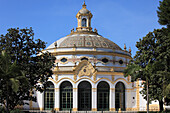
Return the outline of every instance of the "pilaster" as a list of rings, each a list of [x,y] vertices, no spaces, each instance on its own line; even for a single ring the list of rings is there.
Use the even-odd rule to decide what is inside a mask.
[[[78,105],[77,107],[78,103],[77,105],[78,102],[78,98],[77,100],[78,96],[78,89],[77,88],[73,88],[73,106],[72,111],[77,111]]]
[[[92,88],[92,111],[97,111],[97,88]]]
[[[115,111],[115,88],[110,88],[110,101],[109,99],[110,103],[109,101],[110,105],[109,103],[110,107],[109,105],[110,111]]]
[[[44,93],[42,93],[38,91],[37,92],[37,103],[38,101],[40,111],[42,111],[44,108]]]
[[[60,93],[59,95],[60,91],[59,93],[59,88],[55,88],[55,100],[54,109],[57,111],[59,111],[60,101]]]

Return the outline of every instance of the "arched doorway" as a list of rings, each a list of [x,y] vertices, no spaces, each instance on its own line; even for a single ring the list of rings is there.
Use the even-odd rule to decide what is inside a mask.
[[[109,111],[109,96],[110,88],[108,83],[103,81],[99,83],[97,87],[97,110],[100,111]]]
[[[47,82],[47,86],[44,92],[44,108],[45,110],[49,110],[54,108],[54,86],[52,82]]]
[[[120,110],[125,110],[125,87],[123,83],[122,82],[118,82],[116,85],[115,90],[115,107],[117,111],[120,107],[122,109]]]
[[[60,110],[71,110],[73,106],[73,88],[71,83],[67,81],[64,81],[60,86]]]
[[[78,110],[83,111],[88,111],[89,110],[90,112],[91,108],[91,102],[92,104],[91,99],[91,84],[89,82],[85,81],[81,82],[78,86]]]

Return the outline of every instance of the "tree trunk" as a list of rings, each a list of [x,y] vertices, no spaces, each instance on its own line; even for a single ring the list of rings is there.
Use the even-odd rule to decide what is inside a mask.
[[[161,101],[163,100],[159,101],[159,105],[160,111],[163,111],[163,101]]]
[[[8,88],[8,81],[7,83],[7,92],[6,97],[7,95],[6,100],[6,112],[9,113],[9,103],[8,102],[9,100],[8,91],[9,93]]]
[[[148,84],[149,86],[148,81],[147,79],[147,113],[149,113],[149,92],[148,94],[149,90],[148,88],[149,88]]]

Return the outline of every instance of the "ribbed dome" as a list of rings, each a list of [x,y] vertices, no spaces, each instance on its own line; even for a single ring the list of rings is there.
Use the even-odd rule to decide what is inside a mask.
[[[86,5],[84,1],[84,5],[83,3],[82,7],[81,11],[80,9],[78,13],[83,14],[90,14],[91,12],[90,11],[86,9]]]
[[[62,38],[50,45],[47,49],[58,48],[86,48],[87,51],[87,48],[103,48],[117,50],[122,50],[118,45],[111,41],[103,37],[97,33],[97,29],[94,29],[94,31],[92,31],[91,24],[91,19],[93,15],[92,15],[90,11],[86,9],[86,6],[85,1],[81,10],[80,9],[76,16],[78,21],[78,27],[77,27],[75,32],[74,29],[71,30],[71,34],[66,36]],[[83,20],[84,19],[86,20]]]
[[[84,14],[89,14],[90,11],[85,8],[82,8],[79,12],[79,13]]]
[[[57,41],[57,47],[60,48],[66,48],[81,47],[96,48],[94,47],[99,48],[105,48],[117,50],[122,50],[118,45],[111,41],[99,35],[83,34],[72,34],[74,35],[69,35]],[[48,47],[48,48],[52,48],[52,45],[54,48],[54,42],[53,44]]]

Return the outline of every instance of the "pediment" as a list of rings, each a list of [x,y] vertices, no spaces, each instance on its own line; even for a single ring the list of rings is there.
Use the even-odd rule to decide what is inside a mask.
[[[86,61],[82,61],[82,63],[81,61],[77,67],[76,67],[75,71],[76,75],[80,76],[78,77],[86,76],[90,77],[95,73],[95,69],[90,62]]]

